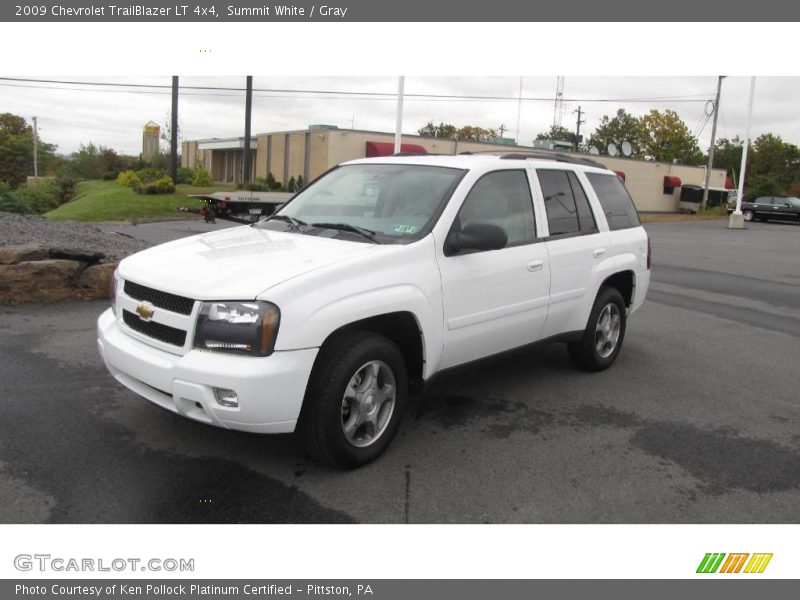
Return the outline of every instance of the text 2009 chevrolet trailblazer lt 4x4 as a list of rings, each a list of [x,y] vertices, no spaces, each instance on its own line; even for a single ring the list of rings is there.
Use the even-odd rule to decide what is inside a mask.
[[[342,468],[362,465],[382,454],[396,433],[409,392],[446,369],[542,340],[566,342],[573,362],[581,368],[598,371],[611,365],[622,347],[627,317],[642,304],[650,281],[649,239],[620,178],[597,163],[563,155],[516,155],[402,156],[351,161],[326,173],[267,219],[259,223],[178,240],[140,252],[122,261],[115,277],[114,301],[98,321],[99,349],[111,373],[124,385],[160,406],[195,420],[229,429],[263,433],[299,432],[309,453],[317,459]]]

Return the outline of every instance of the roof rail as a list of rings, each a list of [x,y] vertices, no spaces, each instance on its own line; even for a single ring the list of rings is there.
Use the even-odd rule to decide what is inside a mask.
[[[509,160],[530,159],[550,160],[560,162],[585,165],[603,169],[607,169],[606,166],[592,159],[561,153],[537,152],[517,152],[504,154],[499,158]]]

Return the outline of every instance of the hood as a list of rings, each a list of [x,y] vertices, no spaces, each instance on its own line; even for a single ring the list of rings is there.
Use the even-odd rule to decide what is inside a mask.
[[[291,278],[382,248],[371,244],[281,232],[269,231],[247,226],[243,226],[181,239],[148,249],[126,258],[120,263],[119,272],[122,278],[164,291],[199,300],[252,300],[260,293]]]

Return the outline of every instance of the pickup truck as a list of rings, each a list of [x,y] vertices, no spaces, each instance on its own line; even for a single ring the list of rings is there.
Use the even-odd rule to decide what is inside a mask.
[[[410,393],[420,391],[438,373],[543,340],[566,343],[571,360],[581,369],[596,371],[609,367],[621,351],[628,317],[642,305],[650,282],[651,244],[621,179],[590,159],[535,152],[501,155],[399,156],[351,161],[328,171],[264,221],[174,241],[142,251],[123,260],[113,280],[112,305],[98,320],[98,348],[109,370],[120,383],[159,406],[193,420],[223,428],[268,434],[297,431],[313,458],[338,468],[353,468],[374,460],[387,448],[397,430]]]

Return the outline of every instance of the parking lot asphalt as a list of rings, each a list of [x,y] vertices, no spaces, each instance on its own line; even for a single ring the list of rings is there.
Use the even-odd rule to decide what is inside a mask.
[[[353,472],[324,469],[305,458],[293,436],[266,437],[216,429],[175,416],[123,389],[104,369],[95,347],[95,318],[107,307],[103,301],[0,308],[0,522],[113,523],[337,523],[341,522],[440,523],[800,523],[800,395],[797,384],[800,361],[800,226],[753,222],[743,231],[727,230],[723,221],[648,224],[654,251],[653,282],[647,303],[630,321],[623,350],[612,369],[591,375],[573,369],[562,345],[533,348],[445,375],[412,403],[394,443],[380,460]],[[138,233],[157,241],[213,226],[191,222],[136,226]]]

